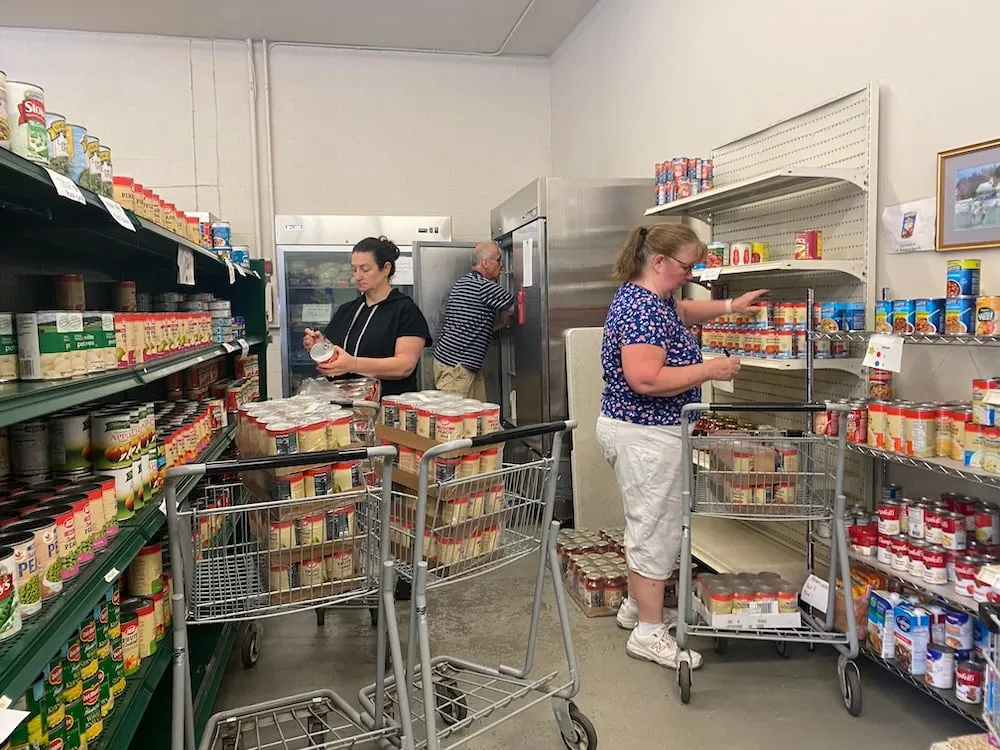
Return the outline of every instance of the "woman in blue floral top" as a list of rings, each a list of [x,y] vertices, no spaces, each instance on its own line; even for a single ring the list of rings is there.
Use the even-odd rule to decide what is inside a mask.
[[[692,276],[692,268],[704,259],[707,249],[691,228],[674,222],[635,228],[615,260],[614,275],[621,285],[610,307],[604,328],[601,358],[605,385],[596,433],[604,455],[616,473],[626,517],[625,544],[628,569],[628,596],[617,614],[618,626],[631,631],[626,647],[628,655],[675,668],[677,645],[663,618],[664,585],[674,569],[681,549],[682,511],[681,410],[685,404],[701,401],[701,385],[709,380],[729,381],[740,371],[740,361],[732,356],[703,362],[699,345],[689,329],[730,312],[748,312],[767,290],[757,290],[729,300],[674,300],[674,296]],[[693,669],[701,665],[701,655],[691,651]]]

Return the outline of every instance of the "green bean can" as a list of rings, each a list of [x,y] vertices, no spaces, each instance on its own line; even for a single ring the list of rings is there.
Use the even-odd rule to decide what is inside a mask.
[[[111,639],[111,668],[110,672],[111,692],[115,697],[119,697],[126,690],[126,682],[124,668],[124,649],[121,636]]]
[[[62,658],[58,658],[46,668],[46,725],[50,733],[55,729],[61,729],[64,725],[63,669]]]
[[[82,652],[78,633],[76,633],[62,650],[63,664],[63,695],[64,703],[68,704],[79,699],[82,692],[81,664]]]
[[[99,669],[100,683],[100,706],[102,719],[108,717],[113,711],[115,707],[115,697],[112,690],[111,673],[112,668],[110,653],[108,659],[101,659],[101,668]]]
[[[101,711],[101,671],[96,669],[93,675],[84,679],[83,684],[82,700],[84,713],[84,728],[82,735],[88,745],[98,739],[103,731],[103,719]]]
[[[81,662],[81,677],[85,683],[98,672],[99,662],[97,652],[97,625],[93,619],[88,619],[80,626]]]
[[[65,709],[64,746],[65,750],[86,750],[87,745],[84,737],[85,725],[85,717],[82,699],[67,703]]]

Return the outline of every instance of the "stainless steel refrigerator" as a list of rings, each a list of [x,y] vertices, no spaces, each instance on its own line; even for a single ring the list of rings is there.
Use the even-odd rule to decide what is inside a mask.
[[[418,296],[423,282],[414,282],[413,245],[422,241],[450,243],[452,231],[452,217],[305,215],[280,215],[275,218],[276,259],[279,295],[278,299],[281,343],[282,391],[285,396],[295,393],[304,378],[315,377],[315,365],[300,345],[305,327],[322,329],[329,323],[334,309],[357,296],[350,265],[350,254],[354,245],[364,237],[384,235],[399,246],[401,253],[392,285],[415,300],[429,319],[428,309]]]
[[[651,182],[644,179],[594,179],[540,178],[527,185],[491,212],[491,234],[505,256],[506,281],[519,299],[513,327],[500,337],[500,391],[503,417],[512,424],[525,425],[568,418],[564,331],[575,327],[602,326],[618,284],[610,277],[613,259],[632,228],[647,222],[643,211],[652,204]],[[560,464],[556,514],[563,521],[571,516],[572,501],[569,453],[571,446],[566,444]],[[521,448],[529,453],[550,451],[550,442],[535,442]],[[593,430],[593,425],[580,425],[580,429]]]

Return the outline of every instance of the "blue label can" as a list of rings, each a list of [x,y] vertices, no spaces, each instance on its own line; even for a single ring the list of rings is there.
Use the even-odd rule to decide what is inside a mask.
[[[915,301],[911,299],[901,299],[892,301],[892,329],[895,334],[910,334],[914,332]]]
[[[866,331],[866,326],[865,303],[861,301],[853,301],[846,304],[845,320],[846,330],[851,331]]]
[[[916,333],[927,334],[934,334],[941,333],[944,329],[945,298],[941,298],[915,299],[914,325]]]
[[[945,304],[944,319],[944,332],[953,335],[970,334],[975,333],[976,297],[972,296],[947,297]]]

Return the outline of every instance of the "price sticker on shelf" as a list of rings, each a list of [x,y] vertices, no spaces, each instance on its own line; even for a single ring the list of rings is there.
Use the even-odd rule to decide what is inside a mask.
[[[235,283],[235,273],[236,273],[234,265],[229,258],[224,258],[224,261],[227,267],[229,282],[231,285]]]
[[[238,344],[231,342],[224,342],[223,347],[227,353],[232,353],[236,351],[240,348]]]
[[[117,223],[133,232],[137,230],[127,215],[123,207],[113,200],[105,196],[98,196],[112,217]]]
[[[178,273],[177,278],[177,283],[182,285],[195,286],[195,279],[194,256],[193,251],[183,246],[178,245],[177,258]]]
[[[104,579],[107,583],[111,583],[120,575],[120,571],[117,568],[113,567],[105,574]]]
[[[243,267],[243,266],[239,264],[235,264],[235,268],[238,273],[243,277],[247,277],[247,271]]]
[[[875,334],[870,337],[862,364],[866,367],[890,371],[896,373],[901,372],[903,341],[903,337],[884,334]]]
[[[718,266],[703,269],[699,276],[699,280],[703,282],[717,280],[721,273],[722,267]]]
[[[57,194],[64,198],[86,205],[86,200],[83,194],[79,188],[71,179],[52,170],[46,167],[45,169],[49,176],[56,190]]]
[[[236,342],[241,352],[239,356],[239,360],[245,360],[249,353],[249,344],[244,338],[240,338]]]
[[[159,512],[163,514],[165,516],[167,515],[166,500],[162,500],[159,506]]]

